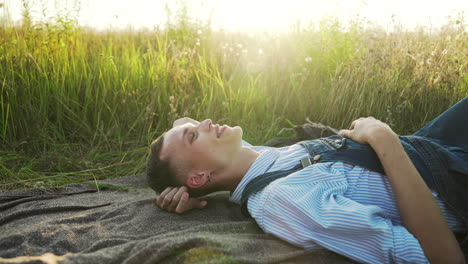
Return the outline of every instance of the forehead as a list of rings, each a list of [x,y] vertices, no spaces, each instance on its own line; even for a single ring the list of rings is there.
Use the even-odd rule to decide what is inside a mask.
[[[163,145],[160,154],[160,158],[164,159],[166,157],[175,151],[179,149],[181,149],[185,148],[186,143],[183,137],[184,135],[184,131],[188,131],[187,130],[195,125],[189,123],[179,126],[175,127],[166,132],[164,139]]]

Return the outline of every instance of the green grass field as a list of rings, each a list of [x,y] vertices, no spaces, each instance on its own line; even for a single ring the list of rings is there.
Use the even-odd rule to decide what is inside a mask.
[[[210,118],[216,123],[243,126],[245,139],[253,144],[260,144],[270,138],[275,137],[282,128],[304,123],[306,118],[337,128],[347,127],[354,118],[371,115],[390,124],[399,135],[411,133],[468,94],[468,35],[462,17],[450,21],[439,31],[422,30],[407,31],[397,27],[391,32],[366,25],[365,21],[356,21],[346,28],[336,20],[324,20],[318,25],[283,33],[244,34],[212,31],[209,26],[183,19],[160,30],[144,31],[117,31],[97,32],[75,26],[72,20],[59,19],[55,24],[33,23],[27,18],[21,26],[0,25],[0,189],[42,187],[143,173],[148,145],[152,140],[170,127],[175,119],[186,115],[199,120]]]

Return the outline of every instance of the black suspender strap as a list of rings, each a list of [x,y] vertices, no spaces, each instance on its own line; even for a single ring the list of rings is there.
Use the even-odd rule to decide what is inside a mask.
[[[259,191],[265,187],[273,181],[286,176],[292,173],[302,169],[307,166],[302,166],[305,163],[301,161],[302,164],[297,165],[293,168],[288,170],[269,172],[258,176],[248,183],[244,189],[241,196],[241,211],[244,216],[250,217],[247,207],[248,197],[249,199],[250,195]],[[308,167],[311,163],[307,165]]]

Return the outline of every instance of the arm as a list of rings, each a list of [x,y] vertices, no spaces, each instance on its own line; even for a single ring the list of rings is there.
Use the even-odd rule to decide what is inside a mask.
[[[405,226],[418,240],[431,263],[464,263],[464,256],[453,234],[449,228],[438,206],[429,189],[421,177],[401,145],[398,136],[393,132],[389,126],[373,118],[354,120],[349,130],[343,130],[338,134],[364,144],[370,144],[377,154],[391,183],[401,217]]]

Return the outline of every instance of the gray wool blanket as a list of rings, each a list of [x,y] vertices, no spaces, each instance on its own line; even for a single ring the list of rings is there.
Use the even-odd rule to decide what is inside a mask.
[[[253,220],[243,217],[238,206],[229,202],[227,192],[220,192],[207,196],[208,204],[206,208],[201,210],[193,210],[181,215],[169,213],[161,210],[154,205],[155,192],[148,188],[136,189],[121,189],[81,184],[74,184],[56,188],[10,191],[0,194],[0,263],[194,263],[352,263],[345,258],[326,250],[305,250],[294,246],[262,232]],[[112,180],[103,181],[99,184],[118,186],[146,187],[144,175],[135,175]]]

